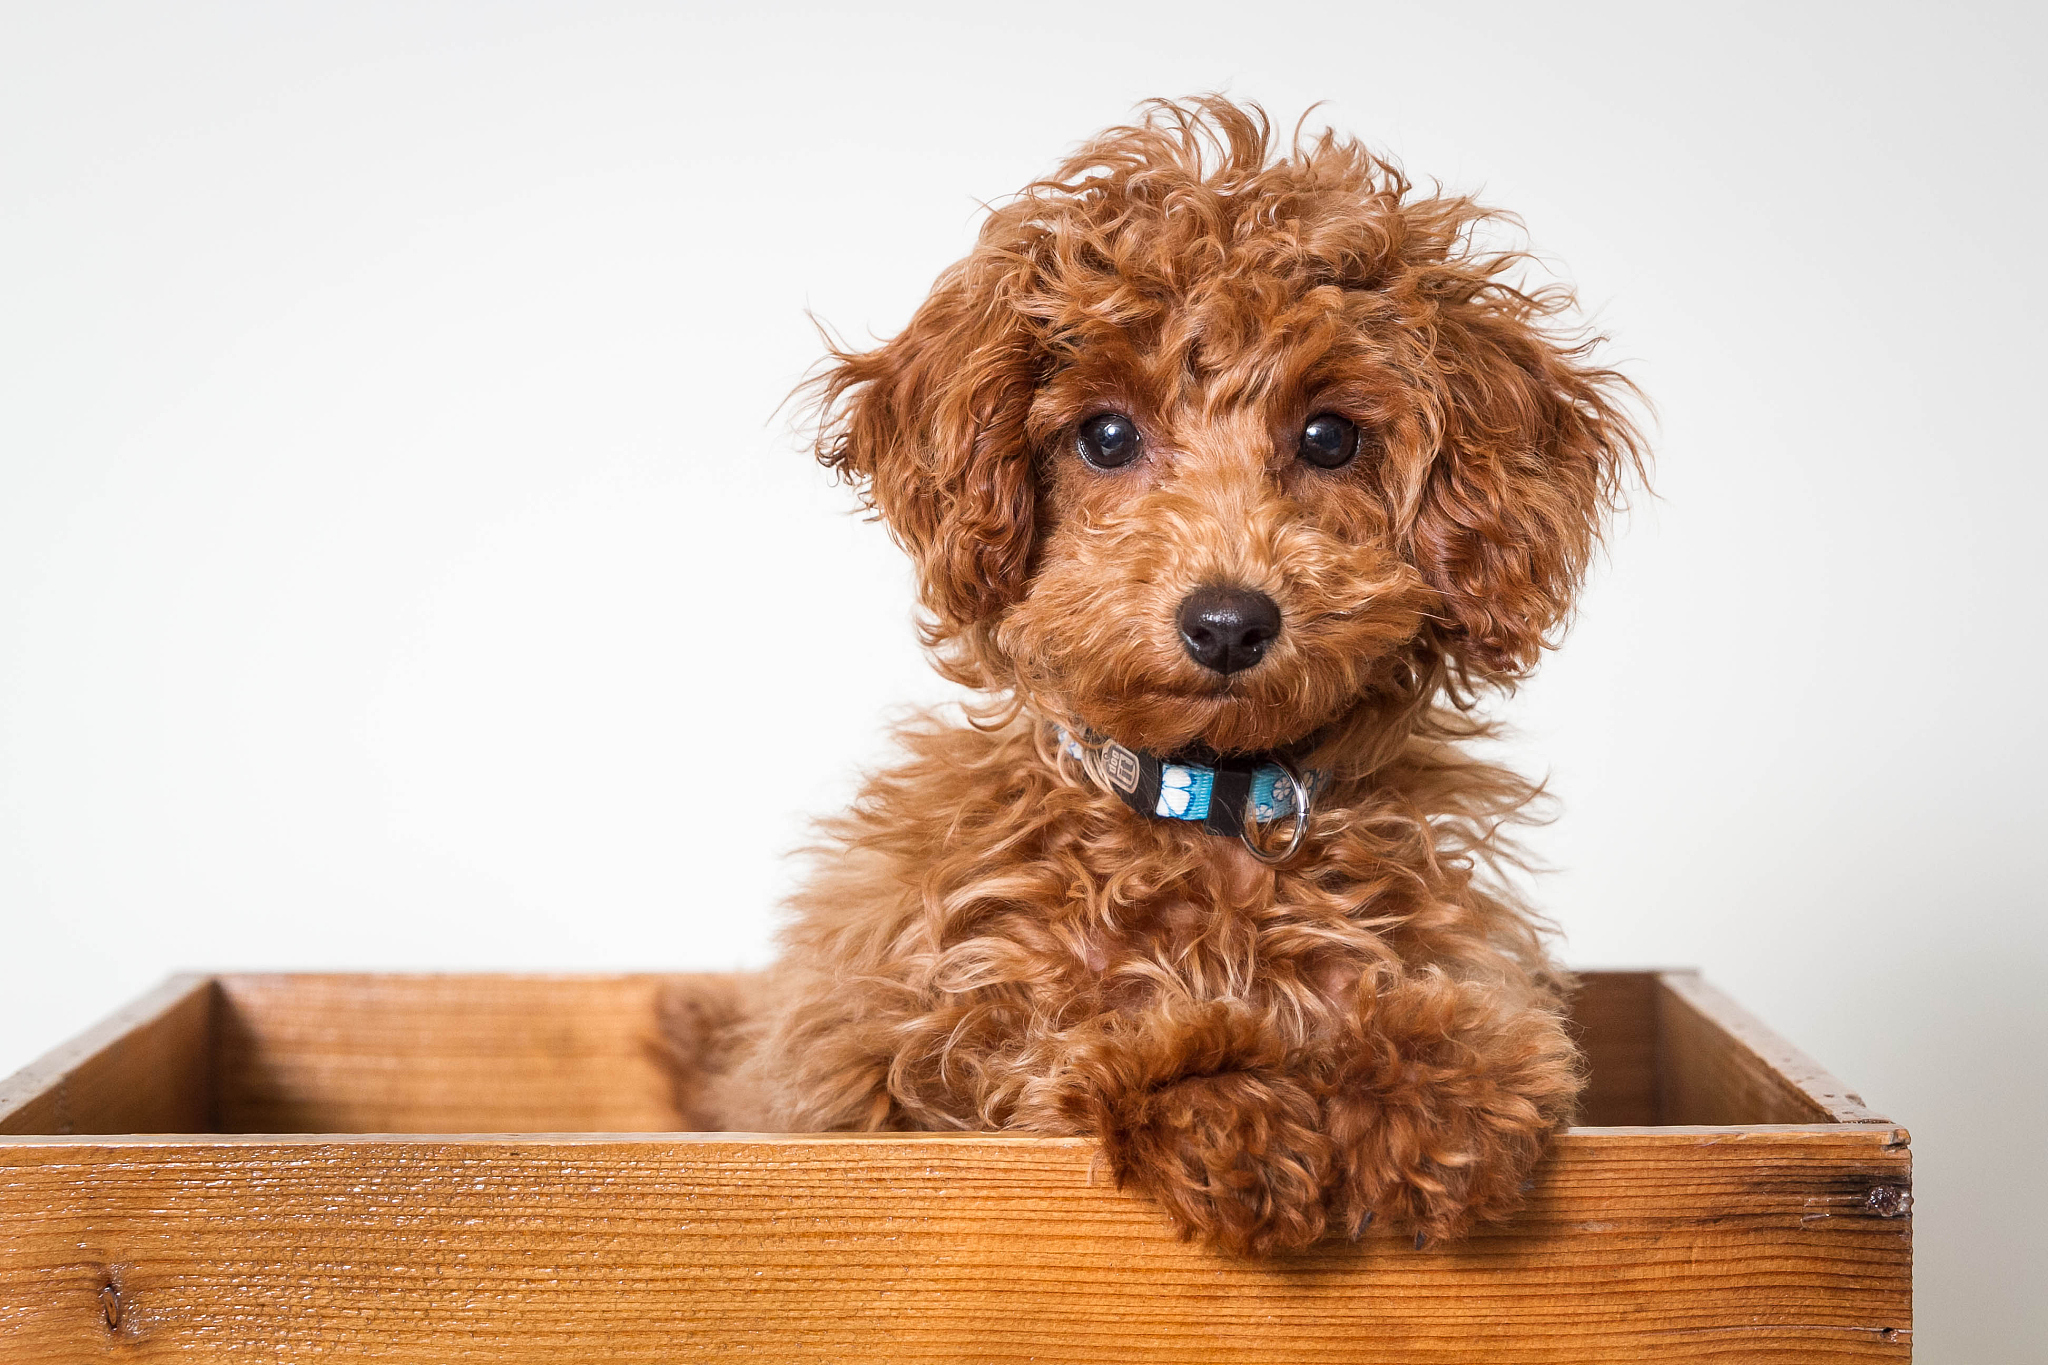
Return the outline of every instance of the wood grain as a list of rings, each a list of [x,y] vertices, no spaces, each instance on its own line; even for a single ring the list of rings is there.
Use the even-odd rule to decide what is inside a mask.
[[[1527,1216],[1455,1248],[1418,1252],[1392,1234],[1278,1263],[1238,1262],[1171,1239],[1155,1210],[1091,1177],[1091,1143],[1005,1137],[195,1139],[179,1143],[26,1139],[0,1147],[0,1330],[10,1362],[386,1356],[410,1362],[697,1361],[743,1354],[770,1361],[1553,1362],[1900,1360],[1910,1356],[1908,1153],[1893,1130],[1831,1126],[1766,1130],[1589,1129],[1565,1136],[1541,1170]]]
[[[1391,1234],[1280,1263],[1239,1263],[1171,1239],[1154,1208],[1108,1188],[1088,1142],[996,1136],[634,1136],[675,1122],[654,1028],[666,976],[234,976],[176,981],[0,1087],[0,1188],[0,1337],[7,1362],[381,1355],[411,1361],[701,1360],[743,1353],[786,1361],[1440,1361],[1883,1360],[1910,1355],[1910,1155],[1905,1138],[1802,1055],[1689,973],[1587,973],[1575,1013],[1594,1068],[1587,1120],[1713,1119],[1723,1127],[1583,1127],[1564,1134],[1540,1170],[1527,1215],[1455,1248],[1417,1252]],[[366,1133],[362,1136],[64,1137],[85,1130],[202,1129]]]
[[[669,1074],[661,1061],[656,1007],[662,990],[679,978],[659,975],[283,974],[223,976],[218,1089],[220,1129],[232,1132],[664,1131],[678,1127]]]
[[[213,1129],[213,1035],[216,994],[210,977],[175,976],[91,1029],[0,1082],[0,1134],[195,1132]]]
[[[1694,972],[1660,972],[1655,1004],[1659,1087],[1659,1122],[1674,1124],[1866,1123],[1887,1124],[1891,1121],[1869,1110],[1858,1095]]]

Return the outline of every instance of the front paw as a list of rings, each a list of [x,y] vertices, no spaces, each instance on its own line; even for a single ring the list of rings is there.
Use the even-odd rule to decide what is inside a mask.
[[[1319,1127],[1319,1104],[1300,1084],[1283,1075],[1252,1070],[1183,1078],[1136,1094],[1104,1116],[1101,1138],[1119,1186],[1138,1189],[1160,1203],[1185,1237],[1197,1238],[1239,1255],[1261,1255],[1308,1246],[1324,1235],[1328,1221],[1322,1194],[1333,1172],[1334,1146]]]
[[[1331,1200],[1332,1230],[1360,1236],[1368,1226],[1398,1227],[1415,1235],[1418,1246],[1461,1239],[1476,1224],[1498,1220],[1519,1210],[1530,1172],[1540,1157],[1551,1125],[1546,1122],[1502,1124],[1468,1115],[1446,1114],[1430,1106],[1345,1103],[1332,1106],[1331,1133],[1341,1152]]]
[[[1397,1029],[1361,1040],[1325,1095],[1324,1124],[1338,1153],[1331,1198],[1332,1230],[1358,1236],[1374,1221],[1413,1232],[1419,1244],[1459,1239],[1476,1226],[1516,1213],[1550,1135],[1567,1122],[1582,1082],[1579,1055],[1554,1016],[1533,1011],[1488,1027]]]

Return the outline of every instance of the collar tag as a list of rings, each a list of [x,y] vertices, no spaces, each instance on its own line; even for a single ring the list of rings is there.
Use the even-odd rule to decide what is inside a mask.
[[[1100,749],[1102,771],[1112,787],[1128,797],[1136,792],[1142,776],[1142,766],[1137,754],[1111,740]]]

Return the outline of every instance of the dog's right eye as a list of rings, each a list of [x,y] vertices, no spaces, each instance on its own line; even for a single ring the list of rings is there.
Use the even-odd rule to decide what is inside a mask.
[[[1303,428],[1298,454],[1301,459],[1321,469],[1336,469],[1348,463],[1357,454],[1359,435],[1356,425],[1348,419],[1332,413],[1324,413],[1312,417]]]
[[[1082,424],[1077,431],[1075,440],[1077,452],[1086,463],[1101,470],[1119,468],[1135,460],[1140,452],[1141,441],[1135,423],[1121,414],[1107,413],[1093,417]]]

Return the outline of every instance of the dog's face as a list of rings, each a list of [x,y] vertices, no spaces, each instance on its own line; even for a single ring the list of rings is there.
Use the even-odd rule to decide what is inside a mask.
[[[1472,254],[1468,232],[1485,214],[1464,199],[1412,198],[1397,172],[1330,136],[1275,163],[1263,118],[1217,100],[1160,108],[1148,126],[1113,130],[986,223],[976,252],[944,274],[904,334],[872,353],[839,355],[822,382],[828,414],[819,454],[855,478],[917,560],[933,638],[956,673],[980,685],[1018,688],[1047,712],[1161,753],[1199,741],[1225,752],[1280,747],[1346,718],[1370,699],[1513,680],[1564,616],[1636,436],[1610,398],[1618,381],[1542,326],[1563,300],[1526,297],[1498,282],[1515,258]],[[1221,148],[1216,165],[1203,165],[1203,136]]]

